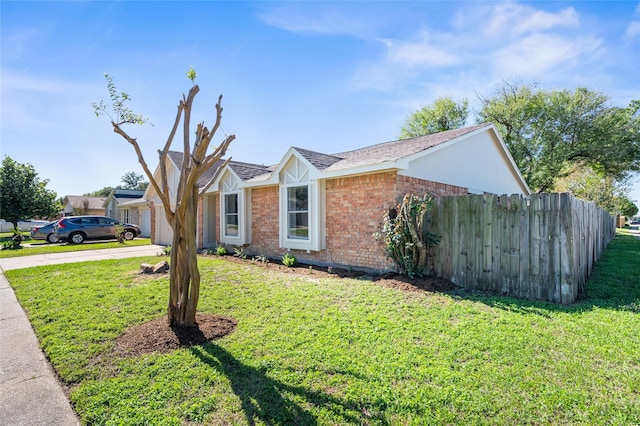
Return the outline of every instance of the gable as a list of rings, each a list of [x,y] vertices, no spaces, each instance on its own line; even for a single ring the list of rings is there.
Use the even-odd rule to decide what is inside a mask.
[[[511,194],[520,193],[529,194],[530,190],[524,181],[511,156],[496,132],[491,128],[486,131],[478,132],[456,140],[452,143],[445,143],[423,155],[416,155],[409,158],[404,169],[398,172],[402,175],[468,188],[469,192],[481,194],[486,192],[498,194]]]

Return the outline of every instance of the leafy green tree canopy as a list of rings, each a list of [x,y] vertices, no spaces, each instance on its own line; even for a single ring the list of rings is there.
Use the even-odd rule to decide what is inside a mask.
[[[583,88],[579,88],[572,92],[567,90],[555,91],[540,90],[535,87],[513,83],[504,83],[491,98],[481,98],[482,107],[477,117],[477,122],[492,122],[496,125],[529,186],[539,192],[553,190],[556,179],[565,175],[570,166],[587,165],[604,176],[623,181],[631,172],[640,170],[640,102],[634,101],[626,108],[611,106],[606,95]]]
[[[108,197],[111,192],[112,192],[114,188],[109,186],[108,186],[99,190],[83,194],[84,196],[97,197]]]
[[[144,182],[144,176],[131,171],[124,174],[121,180],[124,184],[121,188],[122,189],[139,190],[143,190],[147,188],[148,182]]]
[[[617,180],[612,177],[596,171],[588,166],[583,166],[577,168],[566,176],[557,179],[554,189],[561,192],[567,191],[573,193],[576,197],[594,202],[600,207],[614,215],[634,216],[637,212],[637,208],[633,202],[627,197],[628,188],[624,181]]]
[[[437,99],[430,105],[424,106],[409,115],[401,129],[399,139],[406,139],[440,132],[462,127],[465,123],[469,113],[467,99],[457,102],[448,97],[442,97]]]
[[[44,218],[49,218],[57,216],[62,208],[57,199],[57,193],[46,188],[49,180],[41,180],[31,164],[19,164],[8,156],[3,159],[0,171],[0,217],[17,226],[19,219]]]

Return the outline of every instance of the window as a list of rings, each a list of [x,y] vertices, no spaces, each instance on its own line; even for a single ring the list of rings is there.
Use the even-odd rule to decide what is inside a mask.
[[[308,186],[303,186],[287,187],[288,197],[288,203],[287,212],[288,216],[287,227],[287,237],[293,239],[309,240],[309,195]]]
[[[251,232],[250,213],[247,206],[250,206],[250,191],[247,191],[242,188],[242,181],[233,173],[228,169],[223,175],[219,185],[220,194],[219,199],[219,218],[218,222],[220,228],[219,233],[221,242],[232,245],[251,244]]]
[[[239,236],[239,219],[238,200],[238,196],[237,192],[232,194],[224,194],[224,234],[227,236]]]
[[[125,223],[129,223],[130,221],[130,209],[127,208],[122,210],[122,221]]]
[[[287,163],[280,174],[279,203],[279,240],[280,247],[295,250],[319,251],[325,248],[326,239],[325,226],[324,197],[324,181],[314,179],[309,167],[303,160],[294,156]]]

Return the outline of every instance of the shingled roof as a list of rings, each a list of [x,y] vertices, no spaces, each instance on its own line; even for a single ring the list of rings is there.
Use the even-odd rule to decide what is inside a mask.
[[[220,167],[224,164],[225,159],[220,159],[210,168],[204,172],[202,176],[198,179],[197,184],[200,188],[204,187],[211,179],[217,172]],[[182,152],[174,151],[169,151],[168,156],[178,169],[182,166],[183,156],[184,156]]]
[[[409,139],[386,142],[350,151],[333,154],[327,154],[296,147],[292,148],[318,170],[326,172],[336,172],[353,168],[395,161],[425,151],[442,144],[491,125],[489,122],[473,126],[441,132]],[[267,166],[256,164],[231,161],[228,166],[244,181],[260,182],[268,180],[278,165]],[[198,182],[199,186],[204,186],[218,170],[223,163],[221,159],[217,164],[205,173]],[[179,167],[182,162],[182,152],[170,151],[169,155],[174,163]]]
[[[334,171],[389,161],[395,161],[408,156],[424,151],[482,128],[490,126],[489,122],[479,125],[446,131],[404,140],[400,140],[382,143],[356,150],[333,154],[333,156],[342,159],[324,170],[328,171]]]
[[[491,125],[489,122],[478,125],[436,133],[409,139],[386,142],[350,151],[333,154],[326,154],[296,147],[292,148],[317,169],[324,172],[337,172],[358,167],[396,161],[427,150],[434,147]],[[263,168],[264,173],[247,179],[256,182],[268,180],[271,172],[276,169],[276,165]]]
[[[99,210],[103,209],[103,204],[106,199],[105,197],[76,196],[72,195],[67,195],[64,200],[74,209],[81,209],[85,207],[85,200],[87,203],[87,208],[91,210]]]
[[[333,155],[329,155],[300,148],[294,147],[297,152],[301,154],[301,156],[307,160],[315,167],[319,170],[323,170],[336,163],[342,160],[342,158],[338,156]]]

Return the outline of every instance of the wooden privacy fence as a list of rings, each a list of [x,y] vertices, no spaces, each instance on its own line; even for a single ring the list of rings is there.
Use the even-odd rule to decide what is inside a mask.
[[[593,203],[580,200],[568,193],[525,195],[476,195],[435,197],[432,205],[430,231],[440,237],[440,243],[432,248],[428,266],[430,274],[448,279],[461,287],[500,293],[522,298],[544,300],[566,304],[572,304],[583,291],[584,285],[602,251],[615,235],[615,222],[613,217]]]

